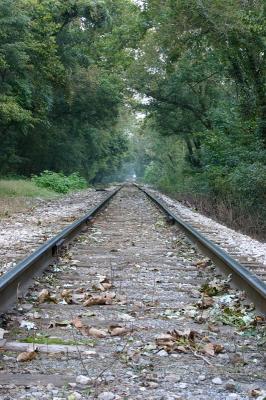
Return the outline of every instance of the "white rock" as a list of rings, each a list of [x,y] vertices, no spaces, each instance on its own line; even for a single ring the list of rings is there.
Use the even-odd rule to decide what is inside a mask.
[[[174,255],[174,253],[172,252],[167,252],[166,256],[169,257],[173,257]]]
[[[188,384],[183,382],[182,381],[179,385],[180,388],[182,389],[186,389],[188,386]]]
[[[157,354],[158,356],[163,357],[167,357],[168,355],[168,353],[164,350],[160,350]]]
[[[149,383],[148,381],[148,385],[150,388],[154,388],[154,389],[158,388],[159,384],[156,382],[150,381]]]
[[[82,375],[80,375],[76,377],[76,382],[81,384],[84,385],[88,384],[89,383],[91,379],[89,377]]]
[[[240,400],[240,398],[238,394],[234,393],[231,393],[226,396],[226,400]]]
[[[77,385],[77,383],[73,382],[69,382],[68,385],[73,388],[75,388]]]
[[[219,385],[221,385],[223,382],[221,378],[217,377],[213,379],[212,378],[212,383]]]
[[[20,324],[21,329],[22,328],[26,328],[27,330],[36,329],[36,327],[34,323],[26,320],[22,320]]]
[[[199,375],[198,380],[200,381],[204,381],[206,378],[206,376],[204,375]]]
[[[99,400],[112,400],[116,398],[114,397],[116,397],[114,393],[110,392],[102,392],[98,397]]]
[[[46,388],[48,388],[46,389],[50,391],[53,390],[55,388],[54,384],[50,383],[48,384],[47,384]]]

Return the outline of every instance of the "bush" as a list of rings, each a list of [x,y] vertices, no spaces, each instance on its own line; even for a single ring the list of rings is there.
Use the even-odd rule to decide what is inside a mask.
[[[67,176],[62,173],[58,173],[50,171],[45,170],[38,176],[33,176],[32,181],[39,187],[51,189],[56,192],[61,193],[67,193],[72,190],[81,189],[86,188],[87,184],[86,180],[77,173],[72,173],[71,175]]]

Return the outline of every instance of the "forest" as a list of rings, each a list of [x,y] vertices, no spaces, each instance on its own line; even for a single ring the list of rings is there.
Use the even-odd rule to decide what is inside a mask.
[[[67,174],[78,173],[89,184],[136,179],[173,195],[186,204],[215,217],[250,234],[261,237],[266,225],[266,4],[263,0],[18,0],[0,0],[0,177],[21,177],[30,178],[47,170]]]

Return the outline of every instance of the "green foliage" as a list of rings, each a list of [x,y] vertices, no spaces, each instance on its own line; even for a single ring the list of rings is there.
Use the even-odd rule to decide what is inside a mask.
[[[57,173],[50,171],[45,170],[38,176],[33,176],[32,181],[38,186],[43,188],[47,188],[59,193],[66,193],[72,190],[82,189],[86,188],[87,184],[86,180],[77,173],[72,173],[71,175],[67,176],[62,173]]]
[[[184,0],[171,1],[150,0],[145,3],[145,13],[149,26],[145,35],[140,42],[140,48],[137,56],[128,69],[128,80],[140,99],[138,109],[142,109],[146,116],[139,135],[141,159],[145,161],[140,175],[147,183],[151,183],[169,192],[180,193],[185,197],[189,197],[209,199],[209,207],[217,208],[221,202],[225,214],[231,214],[231,222],[240,221],[245,216],[253,220],[252,232],[258,230],[263,231],[265,225],[256,226],[259,214],[261,221],[266,219],[265,195],[266,133],[266,60],[265,2],[261,0],[254,2],[240,2],[208,0],[188,2]],[[245,229],[245,222],[239,225]]]
[[[2,0],[0,6],[0,138],[1,142],[0,157],[0,171],[1,175],[18,174],[26,176],[39,173],[44,170],[62,171],[67,174],[77,171],[91,181],[101,178],[104,173],[113,173],[119,166],[127,147],[126,134],[115,129],[123,99],[122,93],[125,87],[122,77],[125,62],[126,48],[132,41],[131,35],[125,35],[122,46],[118,41],[119,33],[119,26],[124,14],[129,22],[131,12],[139,10],[129,1],[121,1],[116,4],[112,1],[65,0],[47,0],[43,1],[27,0]],[[136,12],[136,26],[140,12]],[[118,54],[116,58],[111,60],[114,54]],[[131,58],[127,56],[127,65]]]

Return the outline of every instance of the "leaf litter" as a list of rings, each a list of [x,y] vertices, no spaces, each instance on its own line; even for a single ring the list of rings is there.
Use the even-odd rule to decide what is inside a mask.
[[[204,344],[203,341],[205,338],[198,332],[194,330],[188,329],[183,331],[176,330],[170,331],[156,338],[155,342],[158,348],[165,350],[169,353],[176,352],[187,353],[196,351],[211,356],[221,353],[224,349],[223,345],[216,343],[211,343],[211,342]]]

